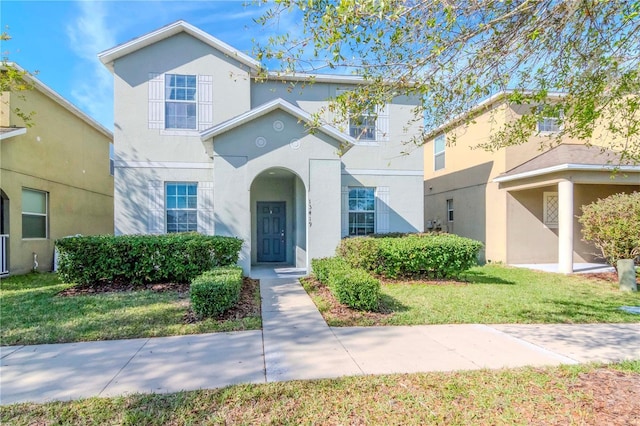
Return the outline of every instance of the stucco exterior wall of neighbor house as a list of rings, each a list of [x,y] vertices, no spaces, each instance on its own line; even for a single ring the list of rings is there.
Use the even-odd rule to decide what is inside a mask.
[[[199,232],[240,237],[245,241],[239,261],[247,274],[255,262],[270,261],[259,248],[257,202],[284,202],[285,226],[282,230],[286,256],[278,261],[308,269],[312,258],[332,255],[341,237],[348,234],[348,196],[350,185],[375,189],[376,227],[377,232],[418,231],[423,230],[423,206],[421,202],[423,173],[422,146],[408,148],[401,142],[418,133],[419,122],[408,125],[418,101],[399,97],[379,112],[375,141],[360,142],[350,136],[348,127],[327,126],[310,130],[310,114],[319,111],[338,90],[353,88],[359,80],[353,77],[323,76],[278,76],[270,73],[265,80],[255,77],[257,62],[184,22],[179,21],[102,53],[98,56],[115,75],[115,228],[117,234],[166,232],[166,186],[168,182],[191,182],[197,184],[197,227]],[[165,98],[167,73],[197,77],[197,123],[192,130],[169,129],[165,122]]]
[[[8,253],[10,274],[18,274],[30,271],[34,267],[33,254],[37,254],[38,270],[47,271],[53,268],[54,241],[65,236],[79,234],[88,235],[113,233],[113,178],[110,174],[109,147],[112,139],[110,133],[77,110],[70,110],[68,104],[57,95],[52,95],[39,82],[32,91],[20,93],[25,96],[25,101],[14,95],[10,96],[11,109],[18,108],[24,111],[36,111],[32,126],[23,134],[4,139],[0,143],[0,187],[8,199],[8,226],[9,242]],[[23,189],[30,189],[46,193],[48,234],[46,238],[22,238],[22,209]],[[11,112],[8,124],[3,110],[3,124],[23,126],[21,119]]]
[[[506,231],[505,227],[507,210],[505,193],[498,188],[498,184],[490,181],[504,170],[506,160],[504,151],[491,152],[476,148],[478,144],[489,142],[489,135],[504,124],[506,111],[504,104],[498,103],[490,106],[488,111],[476,117],[475,123],[468,125],[459,125],[434,134],[426,142],[424,148],[425,177],[424,186],[424,211],[426,224],[435,227],[439,222],[442,230],[478,240],[485,244],[485,248],[481,254],[481,260],[506,261]],[[444,168],[435,171],[434,139],[444,132],[446,142]],[[447,200],[452,200],[454,221],[449,223],[447,215]]]

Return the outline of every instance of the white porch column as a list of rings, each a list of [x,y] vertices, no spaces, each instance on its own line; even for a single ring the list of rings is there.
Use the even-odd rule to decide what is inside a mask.
[[[573,250],[574,228],[573,223],[574,219],[573,196],[574,189],[572,180],[563,180],[558,183],[559,218],[558,219],[558,254],[559,272],[564,273],[573,273]]]

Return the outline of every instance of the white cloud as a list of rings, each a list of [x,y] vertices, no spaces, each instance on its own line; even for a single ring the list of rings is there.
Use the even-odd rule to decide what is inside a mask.
[[[82,1],[77,3],[79,14],[66,28],[71,50],[81,59],[73,71],[75,83],[71,95],[80,108],[107,127],[111,129],[113,121],[113,77],[97,58],[97,53],[117,45],[113,21],[108,19],[108,12],[103,2]]]

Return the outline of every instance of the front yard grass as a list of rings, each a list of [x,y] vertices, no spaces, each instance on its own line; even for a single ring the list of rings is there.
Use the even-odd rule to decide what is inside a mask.
[[[204,390],[166,394],[137,394],[112,398],[96,398],[67,402],[55,402],[43,404],[25,403],[0,407],[0,423],[18,425],[80,424],[93,425],[280,424],[410,424],[476,425],[553,424],[626,425],[637,424],[640,410],[640,361],[607,366],[587,365],[489,371],[485,370],[458,372],[345,377],[338,379],[239,385],[213,390]]]
[[[307,279],[303,285],[311,295],[328,324],[332,326],[408,325],[474,323],[487,324],[510,323],[609,323],[640,322],[640,316],[620,311],[621,306],[640,306],[640,293],[623,293],[618,290],[618,284],[602,280],[595,280],[579,274],[569,276],[498,265],[487,265],[474,268],[464,274],[462,282],[448,281],[425,281],[383,282],[380,312],[370,313],[355,311],[338,305],[316,280]]]
[[[58,293],[73,286],[60,282],[55,273],[39,273],[11,277],[0,280],[0,345],[19,345],[152,337],[254,329],[262,327],[259,311],[254,315],[225,321],[210,319],[194,322],[188,315],[190,303],[188,294],[175,291],[158,292],[149,290],[116,292],[62,297]],[[255,291],[254,302],[260,305],[259,289]]]

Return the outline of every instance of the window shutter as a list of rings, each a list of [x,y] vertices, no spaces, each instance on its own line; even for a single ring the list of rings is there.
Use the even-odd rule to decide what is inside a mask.
[[[378,107],[377,113],[376,128],[376,140],[381,141],[389,141],[389,106],[390,105],[386,104],[382,107]]]
[[[207,235],[213,235],[214,231],[213,227],[214,221],[214,207],[213,203],[214,197],[214,186],[213,182],[199,182],[198,185],[197,212],[197,224],[199,233]]]
[[[342,237],[347,236],[349,231],[348,227],[349,225],[348,214],[349,208],[348,204],[349,190],[348,186],[343,186],[342,189],[341,215],[342,219],[341,220],[341,231]]]
[[[376,233],[389,233],[389,187],[376,187]]]
[[[149,203],[148,208],[148,233],[155,234],[164,233],[165,229],[164,222],[164,186],[162,181],[150,181],[148,184],[148,199]]]
[[[149,97],[148,126],[151,129],[164,129],[164,75],[157,73],[149,73],[148,93]]]
[[[198,75],[198,86],[197,90],[198,94],[198,128],[200,131],[205,130],[213,126],[213,77],[210,75]]]

